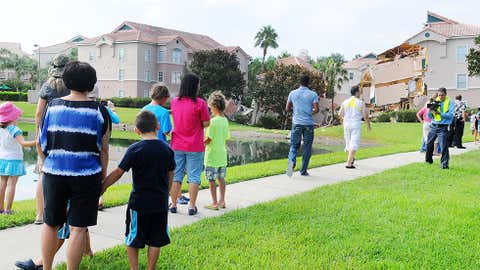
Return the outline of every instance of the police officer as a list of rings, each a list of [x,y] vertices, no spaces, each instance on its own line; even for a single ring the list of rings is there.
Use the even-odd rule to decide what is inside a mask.
[[[430,108],[429,116],[432,120],[431,129],[428,135],[426,156],[425,158],[426,162],[432,164],[433,160],[434,143],[437,138],[441,149],[441,169],[449,169],[449,126],[453,121],[455,105],[454,101],[451,101],[447,94],[446,89],[442,87],[438,91],[438,96],[436,101],[440,103],[440,106],[435,108]]]

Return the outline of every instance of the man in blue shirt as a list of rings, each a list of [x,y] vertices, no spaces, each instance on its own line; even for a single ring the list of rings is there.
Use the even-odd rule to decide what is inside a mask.
[[[167,102],[169,97],[170,97],[169,92],[167,87],[161,84],[157,84],[152,87],[152,91],[151,98],[152,99],[151,103],[143,107],[142,110],[147,110],[152,112],[156,117],[159,123],[159,130],[157,135],[160,140],[167,142],[167,135],[171,132],[172,128],[169,111],[162,106]]]
[[[314,135],[314,125],[313,114],[319,112],[318,99],[318,95],[313,91],[308,88],[310,81],[309,76],[305,75],[300,79],[301,87],[290,92],[286,106],[287,113],[293,109],[291,137],[291,144],[288,158],[288,162],[286,174],[290,177],[293,175],[293,170],[296,164],[296,158],[297,152],[301,144],[302,136],[303,138],[303,148],[302,165],[300,172],[302,176],[307,176],[309,175],[307,171],[309,161],[311,156],[311,152]]]
[[[449,169],[449,133],[448,128],[451,124],[453,120],[454,114],[455,104],[447,95],[446,89],[442,87],[438,91],[438,95],[437,99],[440,103],[440,107],[436,108],[430,108],[428,115],[432,120],[431,129],[428,135],[426,156],[425,158],[426,162],[432,164],[433,162],[433,157],[434,143],[438,136],[438,142],[441,149],[442,156],[441,157],[441,169]]]

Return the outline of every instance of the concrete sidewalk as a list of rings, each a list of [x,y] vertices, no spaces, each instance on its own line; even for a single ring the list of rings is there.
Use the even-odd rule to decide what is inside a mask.
[[[198,201],[199,213],[195,216],[188,216],[187,206],[179,206],[178,213],[169,215],[169,226],[175,228],[193,223],[204,218],[218,216],[230,211],[304,192],[325,185],[347,181],[381,172],[390,169],[413,163],[424,161],[424,155],[417,152],[409,152],[355,161],[356,170],[347,170],[344,163],[326,166],[309,170],[311,177],[303,177],[296,173],[293,178],[289,178],[285,175],[278,175],[227,185],[227,208],[220,211],[205,210],[203,206],[210,203],[209,189],[199,191]],[[28,225],[0,231],[0,270],[15,269],[13,263],[17,260],[22,260],[40,256],[40,225]],[[99,213],[98,225],[90,228],[92,249],[96,252],[117,245],[123,244],[125,225],[125,206],[121,206],[107,209]],[[451,149],[451,155],[455,155],[478,149],[480,148],[472,143],[466,143],[466,150]],[[56,263],[65,261],[65,249],[63,246],[56,257]],[[438,169],[438,165],[433,165],[432,169]],[[454,167],[455,163],[450,165]]]

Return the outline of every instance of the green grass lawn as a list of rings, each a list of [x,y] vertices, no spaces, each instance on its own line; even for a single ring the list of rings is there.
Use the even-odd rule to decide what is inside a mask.
[[[404,152],[414,151],[418,150],[420,146],[421,126],[419,123],[373,123],[373,128],[371,132],[363,130],[363,138],[368,141],[378,144],[378,146],[360,149],[356,156],[357,160],[372,157]],[[228,184],[284,173],[287,159],[280,159],[231,167],[228,168],[228,176],[226,180]],[[34,219],[35,203],[33,199],[20,202],[14,202],[14,209],[18,214],[10,216],[0,216],[0,229],[31,223]],[[121,205],[128,202],[129,195],[131,188],[131,184],[125,184],[112,187],[105,194],[105,203],[107,207],[111,207]],[[331,153],[321,154],[312,156],[309,167],[314,168],[346,161],[344,152],[333,152]],[[322,136],[339,137],[343,136],[342,126],[322,129],[316,129],[316,136]],[[21,128],[30,127],[33,132],[33,124],[20,124]],[[201,188],[206,188],[208,184],[202,176],[202,183]],[[465,141],[472,141],[471,137],[466,130]],[[186,183],[182,190],[187,191]],[[111,137],[116,137],[114,133]],[[299,157],[298,164],[301,162]]]
[[[480,209],[480,190],[478,154],[479,150],[451,158],[451,170],[440,170],[437,165],[413,164],[349,182],[322,187],[306,193],[235,211],[216,218],[205,219],[191,225],[173,230],[171,236],[172,244],[162,249],[157,269],[480,269],[480,263],[480,220],[478,216]],[[96,254],[92,259],[84,258],[81,269],[129,269],[124,246],[119,246]],[[146,268],[146,254],[141,251],[141,268]],[[63,264],[59,269],[66,269]]]

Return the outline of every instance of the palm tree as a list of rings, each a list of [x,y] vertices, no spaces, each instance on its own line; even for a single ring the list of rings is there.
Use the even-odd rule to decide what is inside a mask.
[[[348,80],[347,71],[343,67],[343,62],[337,61],[333,58],[328,58],[323,61],[316,63],[316,68],[321,72],[324,83],[326,87],[326,97],[331,99],[331,107],[332,119],[334,119],[334,105],[335,91],[336,89],[340,90],[344,82]]]
[[[37,63],[33,60],[27,57],[18,55],[13,53],[6,49],[0,49],[0,70],[11,70],[15,71],[16,77],[15,84],[21,80],[24,75],[29,75],[29,82],[33,84],[33,78],[37,71]],[[14,87],[18,92],[18,85],[14,85]]]
[[[265,61],[268,48],[274,48],[272,49],[278,48],[277,39],[278,35],[275,30],[271,25],[269,25],[261,28],[259,32],[258,31],[255,37],[255,47],[260,47],[263,49],[263,53],[262,64],[263,70],[265,70]]]

